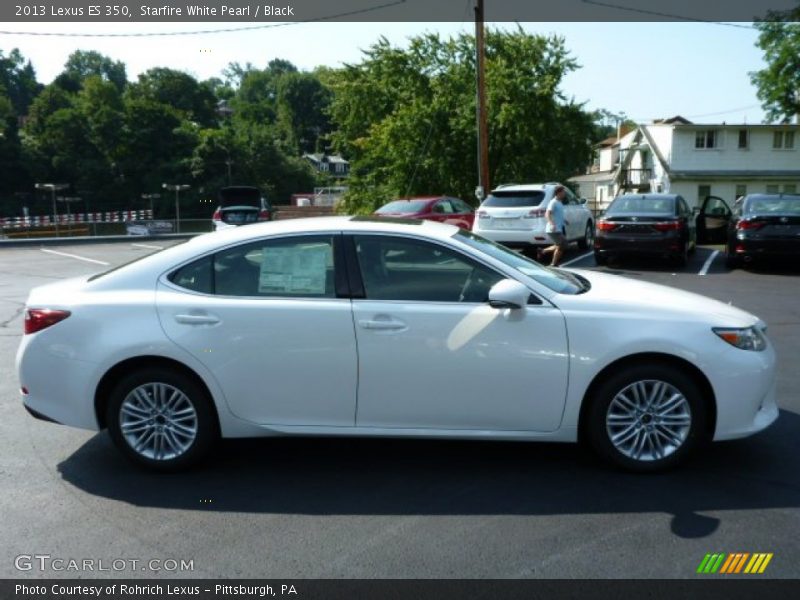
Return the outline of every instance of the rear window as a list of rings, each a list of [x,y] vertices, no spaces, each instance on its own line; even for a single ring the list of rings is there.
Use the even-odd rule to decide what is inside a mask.
[[[675,214],[675,198],[633,197],[623,197],[616,198],[606,211],[606,216],[633,214],[639,215],[646,214],[670,216]]]
[[[777,196],[775,197],[757,197],[748,199],[745,203],[744,211],[748,214],[755,214],[763,216],[768,216],[772,214],[788,216],[800,215],[800,196]]]
[[[389,203],[380,208],[376,212],[377,214],[394,213],[398,213],[407,214],[420,212],[425,209],[428,201],[419,200],[415,201],[398,200]]]
[[[543,202],[545,195],[544,191],[509,192],[495,191],[487,197],[483,204],[486,207],[510,208],[538,206]]]

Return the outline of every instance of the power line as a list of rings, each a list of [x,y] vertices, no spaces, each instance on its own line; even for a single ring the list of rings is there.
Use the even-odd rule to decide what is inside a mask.
[[[751,105],[723,111],[693,115],[689,115],[683,118],[689,119],[693,119],[714,116],[729,114],[760,107],[760,104]],[[639,123],[646,121],[654,120],[652,118],[643,119],[639,118],[631,118],[632,121]]]
[[[0,35],[18,35],[56,37],[112,38],[157,37],[201,35],[259,30],[297,25],[306,23],[321,22],[363,14],[380,10],[405,3],[407,0],[394,0],[376,6],[297,21],[218,29],[189,31],[153,32],[127,33],[90,33],[68,32],[36,32],[28,31],[20,32],[0,30]]]
[[[679,15],[615,4],[591,0],[582,0],[584,3],[625,11],[662,17],[684,21],[688,21],[723,26],[746,29],[751,30],[755,28],[751,25],[745,25],[738,23],[730,23],[714,21]]]

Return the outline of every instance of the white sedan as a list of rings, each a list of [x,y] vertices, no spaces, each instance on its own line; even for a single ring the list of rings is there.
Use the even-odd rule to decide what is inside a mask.
[[[280,435],[339,435],[586,442],[604,457],[625,468],[647,472],[676,464],[705,441],[745,437],[765,428],[779,416],[775,400],[775,354],[762,320],[741,310],[698,295],[602,273],[549,269],[472,233],[434,222],[332,217],[271,222],[204,235],[111,271],[35,288],[26,303],[24,335],[16,358],[23,403],[33,416],[91,430],[108,429],[117,446],[134,461],[159,470],[182,468],[208,452],[217,438]]]

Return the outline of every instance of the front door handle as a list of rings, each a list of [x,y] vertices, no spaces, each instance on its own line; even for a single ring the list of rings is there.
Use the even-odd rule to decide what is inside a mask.
[[[394,331],[408,328],[406,324],[400,321],[392,320],[360,320],[359,324],[363,329],[378,330],[392,330]]]
[[[213,315],[207,314],[175,314],[175,319],[178,323],[192,325],[205,325],[216,324],[220,322],[219,318]]]

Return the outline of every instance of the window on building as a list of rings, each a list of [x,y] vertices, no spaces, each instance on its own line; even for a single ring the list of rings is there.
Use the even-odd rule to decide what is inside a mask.
[[[797,192],[797,185],[795,184],[788,184],[784,185],[784,193],[789,194],[796,194]]]
[[[773,138],[773,149],[794,149],[795,133],[792,131],[782,131],[774,131]]]
[[[747,186],[743,184],[737,184],[735,190],[735,198],[738,198],[746,195],[747,193]]]
[[[718,138],[716,130],[702,130],[696,132],[695,148],[700,149],[706,149],[717,148]]]
[[[698,199],[697,206],[701,206],[706,197],[711,195],[711,185],[698,185]]]
[[[768,184],[766,187],[766,193],[771,194],[778,194],[780,190],[780,186],[776,184]]]
[[[749,147],[749,131],[746,129],[740,129],[738,133],[738,149],[745,149]]]

